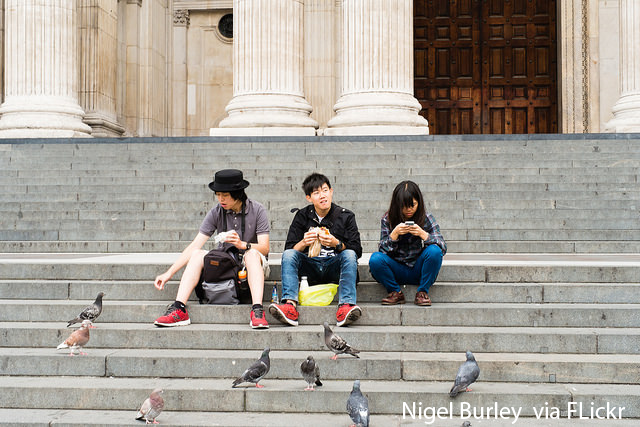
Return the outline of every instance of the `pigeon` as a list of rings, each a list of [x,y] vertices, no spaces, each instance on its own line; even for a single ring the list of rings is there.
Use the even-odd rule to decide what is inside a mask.
[[[89,342],[90,336],[89,329],[91,325],[91,321],[86,319],[82,321],[81,327],[70,334],[70,335],[64,342],[57,346],[57,349],[61,349],[70,348],[69,356],[74,356],[74,350],[78,349],[80,355],[86,355],[86,353],[82,352],[82,348]]]
[[[162,388],[158,388],[153,390],[149,397],[145,400],[138,411],[136,416],[136,420],[145,420],[147,424],[158,424],[156,419],[160,414],[164,407],[164,400],[162,396],[163,392]]]
[[[310,354],[304,362],[300,366],[300,370],[304,379],[308,385],[305,391],[314,391],[314,384],[318,386],[322,386],[323,385],[319,377],[319,366],[315,362],[314,358]]]
[[[461,392],[472,390],[467,387],[475,382],[479,376],[480,370],[474,356],[471,351],[466,351],[466,360],[460,367],[457,373],[454,384],[449,393],[450,397],[456,397]]]
[[[240,384],[244,382],[255,383],[257,389],[265,387],[258,384],[258,382],[269,372],[270,368],[270,360],[269,356],[270,348],[266,347],[262,353],[261,357],[255,362],[238,378],[233,382],[232,387],[236,388],[235,387]]]
[[[461,426],[462,427],[471,427],[471,425],[470,421],[466,420],[468,421],[464,421]]]
[[[324,327],[324,331],[325,343],[328,348],[336,354],[330,358],[333,360],[337,360],[338,355],[343,353],[352,355],[357,358],[360,358],[357,354],[361,352],[356,349],[351,347],[344,339],[337,335],[333,333],[328,324],[329,323],[325,321],[323,325]]]
[[[347,405],[346,407],[350,417],[354,423],[354,424],[349,427],[369,427],[369,414],[368,399],[361,393],[360,386],[360,380],[354,380],[353,388],[347,401]]]
[[[80,323],[84,320],[89,320],[93,323],[99,317],[102,311],[102,298],[105,294],[102,292],[100,292],[93,303],[83,309],[81,313],[75,318],[69,321],[67,327],[68,327],[76,323]]]

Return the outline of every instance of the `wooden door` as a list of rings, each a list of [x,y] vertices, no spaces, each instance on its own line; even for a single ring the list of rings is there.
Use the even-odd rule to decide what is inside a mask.
[[[421,114],[428,118],[431,134],[506,133],[542,133],[557,132],[556,41],[556,0],[414,0],[415,95],[423,107]]]

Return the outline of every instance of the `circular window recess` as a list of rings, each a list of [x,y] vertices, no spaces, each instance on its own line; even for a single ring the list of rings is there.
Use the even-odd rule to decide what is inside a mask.
[[[218,31],[221,37],[229,41],[233,40],[233,14],[227,14],[222,16],[218,24]]]

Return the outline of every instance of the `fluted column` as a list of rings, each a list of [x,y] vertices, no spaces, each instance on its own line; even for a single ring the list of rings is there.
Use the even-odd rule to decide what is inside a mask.
[[[124,133],[124,129],[117,121],[116,101],[117,93],[117,0],[76,0],[80,32],[80,60],[79,103],[85,112],[83,121],[92,128],[92,137],[119,137]]]
[[[0,137],[8,138],[17,137],[88,137],[92,129],[82,121],[85,111],[78,105],[77,82],[78,70],[77,47],[76,0],[6,0],[5,5],[6,24],[5,43],[5,101],[0,108]]]
[[[304,97],[303,80],[303,0],[234,0],[233,6],[234,16],[234,52],[233,56],[234,96],[225,109],[229,116],[220,122],[220,128],[211,129],[211,135],[314,135],[318,123],[310,118],[311,106]]]
[[[370,134],[428,134],[428,123],[419,113],[421,106],[413,95],[413,0],[343,0],[342,74],[341,95],[335,106],[336,116],[328,122],[327,135]]]
[[[640,0],[619,0],[620,22],[620,97],[612,109],[614,117],[607,125],[605,130],[611,132],[640,132]]]

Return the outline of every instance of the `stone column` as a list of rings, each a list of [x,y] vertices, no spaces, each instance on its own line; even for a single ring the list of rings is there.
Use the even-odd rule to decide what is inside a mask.
[[[173,58],[172,65],[173,69],[172,86],[171,90],[172,94],[172,121],[170,127],[170,136],[187,136],[187,100],[188,96],[187,91],[187,30],[190,23],[190,17],[189,10],[182,10],[175,10],[173,14]]]
[[[342,89],[340,97],[335,105],[336,116],[328,122],[328,127],[325,131],[325,135],[394,134],[428,134],[428,123],[419,113],[421,106],[413,95],[414,80],[413,75],[413,0],[343,0],[342,81]]]
[[[621,96],[612,109],[614,118],[607,123],[605,130],[609,132],[640,132],[640,0],[620,0],[620,89]]]
[[[76,0],[5,0],[6,23],[5,52],[5,101],[0,108],[0,137],[6,138],[21,137],[89,137],[92,129],[83,122],[84,112],[78,103],[77,83],[78,71],[76,8]]]
[[[318,126],[317,122],[310,118],[311,106],[304,97],[303,82],[303,0],[234,0],[233,6],[234,16],[234,51],[233,58],[234,96],[225,109],[229,116],[220,122],[220,128],[211,128],[210,135],[314,135]]]
[[[117,121],[116,101],[117,91],[117,0],[78,0],[77,5],[80,33],[80,67],[79,102],[85,113],[84,122],[92,127],[92,137],[121,137],[125,130]]]

